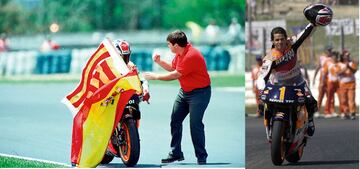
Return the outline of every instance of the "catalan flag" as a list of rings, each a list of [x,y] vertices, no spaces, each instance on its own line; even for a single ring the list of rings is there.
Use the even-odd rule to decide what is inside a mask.
[[[67,95],[62,101],[70,109],[74,116],[73,123],[72,143],[71,152],[71,163],[79,167],[96,167],[101,161],[116,123],[120,120],[120,116],[118,112],[122,112],[128,100],[135,92],[140,93],[141,91],[140,82],[136,71],[129,72],[129,70],[124,62],[113,46],[110,39],[105,39],[99,46],[93,55],[89,59],[83,70],[80,82],[73,92]]]

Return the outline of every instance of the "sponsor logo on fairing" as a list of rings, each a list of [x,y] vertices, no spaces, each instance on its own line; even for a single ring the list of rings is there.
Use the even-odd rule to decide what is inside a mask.
[[[284,102],[278,99],[270,98],[269,101],[272,102],[281,103]]]

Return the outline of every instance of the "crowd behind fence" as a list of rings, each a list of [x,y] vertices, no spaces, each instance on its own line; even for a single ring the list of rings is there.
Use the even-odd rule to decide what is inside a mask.
[[[29,75],[36,74],[57,74],[61,73],[70,74],[80,74],[88,59],[97,48],[83,48],[81,49],[65,49],[47,52],[42,52],[33,50],[5,52],[0,53],[0,75],[5,76]],[[214,47],[204,46],[198,47],[204,56],[209,71],[225,71],[231,73],[244,74],[244,60],[245,55],[244,53],[245,49],[244,45],[239,45],[237,46],[229,46],[225,47],[219,46]],[[158,53],[166,60],[171,61],[174,55],[170,51],[168,48],[162,47],[164,48],[147,49],[143,48],[133,49],[132,52],[131,59],[137,66],[140,71],[161,71],[157,64],[153,64],[152,57],[154,52]]]

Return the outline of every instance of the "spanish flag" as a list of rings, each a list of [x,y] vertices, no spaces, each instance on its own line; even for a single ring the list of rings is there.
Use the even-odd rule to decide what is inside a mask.
[[[80,82],[73,92],[67,95],[62,101],[71,111],[74,114],[73,125],[71,155],[71,163],[79,167],[95,167],[101,162],[115,125],[119,121],[120,117],[116,112],[121,109],[121,113],[127,101],[137,90],[140,90],[140,82],[138,79],[137,72],[130,72],[126,65],[112,44],[110,39],[106,38],[99,46],[93,55],[89,59],[83,70]],[[136,82],[131,85],[130,81]]]

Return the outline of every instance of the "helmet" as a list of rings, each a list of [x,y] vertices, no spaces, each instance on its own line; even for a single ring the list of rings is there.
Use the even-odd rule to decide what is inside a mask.
[[[305,8],[303,12],[306,18],[312,23],[318,25],[325,26],[329,24],[331,22],[333,14],[331,8],[323,4],[311,4]]]
[[[122,57],[126,64],[127,63],[129,62],[131,52],[129,43],[127,41],[120,39],[118,39],[114,41],[114,45]]]

